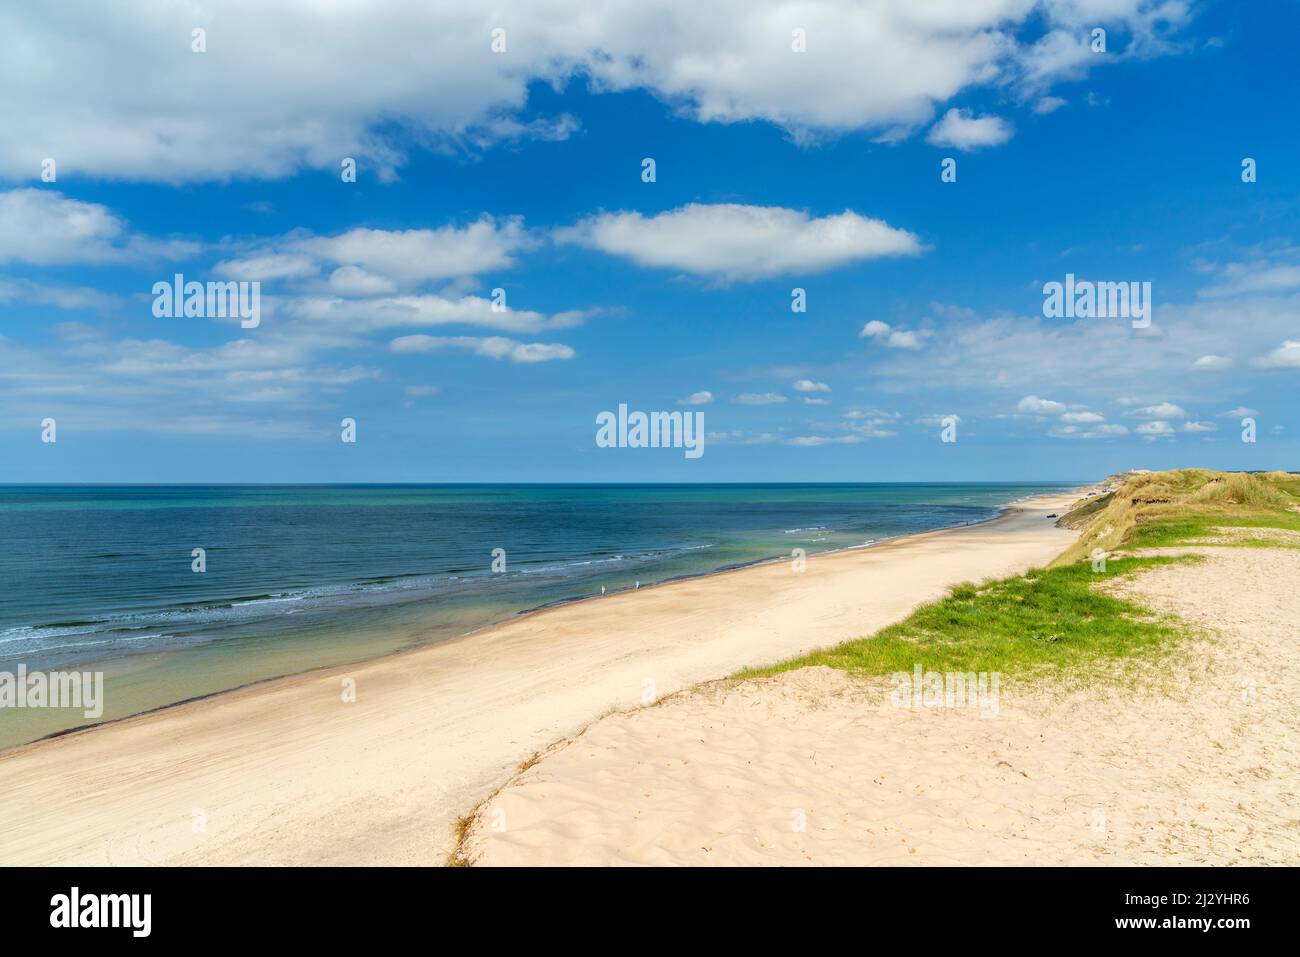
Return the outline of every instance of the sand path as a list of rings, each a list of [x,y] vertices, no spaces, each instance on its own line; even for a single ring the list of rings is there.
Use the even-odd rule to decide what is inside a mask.
[[[785,561],[546,610],[461,639],[365,662],[265,683],[0,753],[0,864],[441,864],[454,845],[456,820],[510,778],[520,762],[614,708],[635,707],[648,692],[661,696],[734,671],[861,635],[902,617],[955,582],[1008,575],[1048,562],[1074,538],[1046,518],[1074,496],[1038,499],[993,522],[902,539],[871,548],[811,558],[799,575]],[[356,683],[356,702],[342,701],[341,686],[349,677]]]

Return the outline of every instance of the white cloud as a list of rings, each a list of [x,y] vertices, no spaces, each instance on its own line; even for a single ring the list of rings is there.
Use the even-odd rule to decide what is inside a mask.
[[[1300,264],[1266,261],[1228,264],[1222,268],[1218,282],[1201,290],[1199,294],[1211,298],[1242,295],[1279,293],[1300,288]]]
[[[1034,103],[1033,112],[1038,115],[1046,115],[1056,111],[1067,104],[1066,100],[1057,96],[1046,96],[1039,99]]]
[[[1238,407],[1221,413],[1219,417],[1226,418],[1236,418],[1253,417],[1259,414],[1257,410],[1246,407]]]
[[[787,401],[787,397],[776,393],[743,393],[735,398],[736,403],[744,405],[765,405],[783,403]]]
[[[921,349],[923,333],[910,330],[897,330],[890,333],[886,341],[887,345],[892,348],[913,349]]]
[[[866,439],[861,433],[831,437],[819,435],[808,435],[795,437],[785,440],[785,444],[800,447],[812,447],[830,444],[858,444]]]
[[[1209,432],[1217,431],[1217,425],[1211,422],[1185,421],[1181,427],[1181,431],[1190,433]]]
[[[421,334],[398,337],[390,342],[391,351],[402,353],[417,353],[434,351],[445,348],[457,348],[466,349],[480,356],[496,359],[508,358],[514,363],[530,363],[571,359],[576,355],[572,348],[563,344],[523,343],[503,337],[437,337]]]
[[[1227,357],[1215,355],[1206,355],[1198,358],[1192,365],[1193,369],[1199,371],[1221,371],[1229,368],[1232,364],[1231,360]]]
[[[896,421],[902,418],[902,414],[897,412],[890,412],[874,408],[866,409],[855,409],[845,411],[844,417],[848,419],[885,422],[886,421]]]
[[[47,415],[74,422],[85,432],[136,431],[235,436],[249,428],[259,437],[307,439],[325,437],[316,414],[324,403],[351,385],[380,378],[382,370],[357,366],[338,368],[317,362],[323,343],[308,335],[283,335],[264,325],[256,339],[238,339],[212,346],[192,347],[159,339],[112,339],[67,325],[58,331],[62,340],[53,350],[19,347],[0,338],[0,404],[13,416]],[[263,406],[274,405],[277,416],[265,421],[231,407]],[[330,340],[333,345],[347,349],[354,341]]]
[[[97,290],[85,287],[71,287],[32,281],[21,278],[8,278],[0,276],[0,305],[15,302],[30,305],[47,305],[69,310],[96,309],[106,309],[118,303],[114,296]]]
[[[497,311],[491,300],[476,296],[465,296],[455,300],[431,293],[370,299],[347,299],[331,296],[304,296],[285,299],[283,306],[286,314],[308,322],[360,330],[369,330],[405,326],[470,325],[516,333],[534,333],[571,327],[572,313],[550,319],[536,311],[508,309]]]
[[[1075,425],[1055,426],[1048,433],[1049,438],[1091,440],[1120,437],[1128,434],[1129,430],[1124,425],[1100,424],[1094,429],[1085,429]]]
[[[327,285],[330,291],[340,296],[352,298],[389,295],[397,291],[397,285],[391,280],[384,277],[375,275],[358,266],[346,265],[337,268],[330,274]]]
[[[1286,340],[1279,346],[1273,349],[1266,355],[1253,361],[1253,365],[1260,368],[1300,368],[1300,341],[1292,340]]]
[[[793,387],[796,391],[803,392],[831,392],[830,388],[826,383],[805,379],[800,379],[793,383]]]
[[[1012,137],[1014,130],[1008,122],[996,116],[973,116],[969,110],[954,109],[949,110],[931,129],[926,138],[929,143],[938,146],[952,147],[964,151],[1005,143]]]
[[[915,350],[921,348],[922,340],[929,334],[923,331],[903,330],[895,329],[888,324],[878,320],[871,320],[865,324],[859,334],[859,338],[870,338],[885,345],[890,348]]]
[[[557,242],[572,243],[626,258],[644,267],[665,268],[727,280],[747,280],[792,273],[816,273],[864,259],[920,253],[922,247],[915,235],[850,211],[818,218],[793,209],[729,204],[710,205],[692,204],[647,218],[638,212],[604,213],[584,219],[573,227],[555,231]]]
[[[802,396],[802,402],[807,405],[822,406],[829,404],[829,399],[806,396]]]
[[[869,370],[877,387],[890,391],[924,390],[941,380],[947,388],[974,390],[1016,390],[1023,396],[1046,384],[1065,382],[1090,406],[1141,389],[1144,394],[1121,404],[1138,407],[1188,392],[1190,376],[1195,375],[1204,401],[1233,403],[1246,394],[1228,374],[1191,373],[1194,360],[1206,355],[1263,355],[1283,340],[1297,340],[1295,302],[1291,296],[1169,303],[1158,311],[1148,335],[1137,337],[1125,322],[1060,323],[1035,314],[1004,314],[972,321],[949,321],[936,328],[921,352],[898,351],[876,354]],[[1216,394],[1204,390],[1221,386],[1234,391]],[[1167,415],[1169,421],[1193,417]]]
[[[278,252],[268,250],[253,253],[217,263],[214,269],[218,275],[237,280],[269,282],[284,279],[301,279],[317,275],[320,267],[312,257],[302,253]]]
[[[77,263],[114,263],[132,260],[175,259],[194,254],[198,249],[197,244],[178,240],[156,240],[130,233],[125,222],[102,205],[70,199],[52,190],[16,189],[0,192],[0,262],[17,261],[38,265],[53,265]]]
[[[1140,435],[1152,437],[1172,434],[1174,430],[1168,422],[1161,420],[1156,420],[1143,423],[1137,426],[1135,431]]]
[[[378,0],[363,4],[227,2],[216,7],[120,0],[112,4],[84,3],[54,16],[40,6],[8,5],[0,16],[0,111],[7,129],[0,143],[0,176],[34,177],[44,156],[58,158],[60,174],[174,181],[239,177],[282,178],[304,167],[338,171],[342,156],[357,157],[361,178],[386,178],[403,165],[408,143],[455,149],[522,137],[565,138],[576,125],[572,117],[524,117],[529,83],[587,79],[596,92],[646,89],[697,121],[726,123],[759,120],[775,123],[802,139],[859,128],[902,135],[929,122],[937,105],[976,85],[1043,84],[1113,58],[1067,59],[1019,36],[1045,11],[1054,37],[1073,27],[1079,0],[977,0],[921,4],[908,0],[753,5],[748,0],[599,4],[578,0],[501,0],[489,10],[451,0]],[[1092,20],[1127,26],[1138,40],[1152,32],[1156,9],[1177,27],[1188,5],[1160,0],[1109,0]],[[790,53],[792,23],[807,30],[808,54]],[[197,26],[208,30],[208,53],[191,53],[189,32]],[[490,29],[507,30],[508,53],[490,53]],[[40,74],[40,96],[31,95],[32,64],[60,64]]]
[[[687,399],[679,400],[678,404],[691,405],[697,405],[710,404],[714,399],[714,394],[710,391],[705,390],[692,393]]]
[[[447,226],[436,229],[416,229],[397,231],[356,228],[336,236],[302,238],[291,243],[289,248],[301,250],[329,262],[359,266],[368,273],[384,276],[406,285],[470,275],[508,268],[513,264],[513,254],[533,244],[524,231],[521,218],[515,217],[498,222],[493,217],[485,215],[465,227]]]
[[[447,225],[435,229],[383,230],[357,227],[333,236],[319,236],[301,231],[264,243],[216,266],[218,273],[242,280],[310,279],[330,269],[330,289],[341,295],[360,296],[381,295],[431,282],[478,275],[512,267],[517,253],[537,245],[527,233],[519,216],[498,220],[486,214],[464,226]]]
[[[1094,412],[1088,411],[1081,411],[1079,412],[1066,412],[1060,416],[1060,420],[1067,423],[1088,424],[1099,423],[1104,422],[1104,416]]]
[[[1053,415],[1066,412],[1067,406],[1063,403],[1053,400],[1040,398],[1035,395],[1029,395],[1020,400],[1017,406],[1018,412],[1036,415]]]
[[[1131,415],[1153,419],[1182,418],[1188,417],[1189,413],[1181,407],[1173,403],[1166,402],[1144,407],[1129,413]]]

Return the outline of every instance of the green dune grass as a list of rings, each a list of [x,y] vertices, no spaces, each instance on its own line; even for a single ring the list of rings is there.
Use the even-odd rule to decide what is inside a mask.
[[[959,584],[945,597],[920,608],[904,620],[866,637],[766,667],[746,670],[739,677],[757,677],[820,664],[866,676],[910,672],[917,665],[934,672],[999,672],[1008,676],[1084,674],[1094,665],[1160,655],[1191,631],[1185,624],[1098,589],[1100,583],[1162,565],[1202,560],[1197,556],[1134,556],[1136,549],[1180,545],[1216,536],[1221,528],[1266,528],[1300,531],[1300,475],[1289,473],[1227,473],[1190,469],[1116,476],[1104,484],[1116,486],[1112,492],[1081,501],[1058,522],[1081,530],[1080,539],[1047,568],[982,584]],[[1263,536],[1244,538],[1221,547],[1276,547],[1280,543]]]

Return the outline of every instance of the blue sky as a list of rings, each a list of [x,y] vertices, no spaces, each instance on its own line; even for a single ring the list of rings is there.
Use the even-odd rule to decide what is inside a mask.
[[[1078,480],[1132,467],[1296,468],[1300,355],[1299,139],[1291,113],[1300,4],[1062,0],[913,4],[653,4],[619,13],[548,0],[476,14],[465,5],[378,3],[368,13],[316,4],[81,5],[0,13],[0,96],[10,117],[0,159],[0,482]],[[1070,274],[1097,281],[1150,281],[1156,314],[1148,330],[1118,318],[1045,319],[1042,285]],[[262,323],[252,330],[224,318],[155,318],[150,288],[180,272],[188,279],[261,281]],[[597,448],[595,416],[618,407],[703,412],[707,451]],[[940,416],[958,416],[957,442],[940,442]],[[358,442],[339,441],[341,418],[357,420]],[[792,288],[806,289],[807,313],[790,312]],[[341,158],[357,159],[357,182],[341,181]],[[1242,158],[1257,160],[1258,182],[1242,183]],[[57,443],[40,442],[44,418],[57,420]],[[506,29],[507,52],[490,51],[492,29]],[[1257,442],[1240,441],[1244,417],[1257,420]],[[940,181],[943,158],[956,159],[957,182]],[[508,311],[490,310],[492,289],[506,290]],[[1093,28],[1106,29],[1106,52],[1089,49]],[[806,30],[807,52],[791,51],[792,29]],[[642,182],[642,158],[655,159],[657,181]],[[193,28],[205,29],[206,53],[192,52]],[[43,159],[55,159],[57,179],[42,181]]]

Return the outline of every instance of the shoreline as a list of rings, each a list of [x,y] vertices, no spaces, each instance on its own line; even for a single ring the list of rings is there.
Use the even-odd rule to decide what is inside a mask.
[[[742,668],[867,633],[962,580],[993,577],[1050,561],[1074,535],[1044,522],[1047,514],[1080,497],[1074,491],[1009,504],[991,519],[810,555],[805,573],[789,573],[780,559],[610,594],[604,602],[581,600],[521,614],[487,628],[359,662],[273,678],[44,738],[0,752],[0,861],[116,863],[442,863],[451,847],[453,821],[502,784],[520,761],[606,712],[644,703],[648,683],[654,699]],[[215,820],[202,834],[190,830],[190,808]],[[355,681],[356,702],[340,703],[339,682]],[[354,768],[342,783],[329,767]]]
[[[723,566],[708,571],[674,576],[646,584],[641,588],[623,589],[606,593],[575,596],[551,601],[519,611],[512,616],[444,640],[450,641],[476,634],[523,616],[556,608],[680,582],[698,580],[790,560],[788,556],[778,555],[742,563]],[[1095,487],[1096,483],[1062,488],[1059,493],[1047,493],[1024,496],[996,507],[996,513],[986,518],[939,526],[925,530],[892,535],[860,544],[836,547],[808,554],[808,559],[863,550],[884,545],[904,539],[994,523],[1002,519],[1019,504],[1039,498],[1050,498],[1054,500],[1059,496],[1081,495],[1087,490]]]
[[[314,665],[236,684],[229,687],[192,695],[108,719],[58,729],[24,742],[0,746],[0,758],[15,750],[45,741],[85,732],[249,688],[253,688],[283,679],[299,677],[333,668],[355,668],[390,656],[403,654],[458,641],[482,634],[500,626],[551,610],[682,582],[701,580],[790,560],[788,556],[779,555],[696,573],[677,575],[636,588],[626,588],[606,593],[574,596],[555,600],[518,611],[465,632],[431,641],[416,639],[402,647],[370,655],[342,664]],[[1080,495],[1093,485],[1084,484],[1054,493],[1024,496],[996,507],[995,514],[986,518],[889,536],[866,543],[832,548],[809,554],[809,559],[873,548],[905,539],[994,523],[1002,519],[1019,504],[1039,498],[1055,498],[1059,495]],[[91,662],[102,666],[111,662]],[[115,659],[112,664],[130,659]]]

